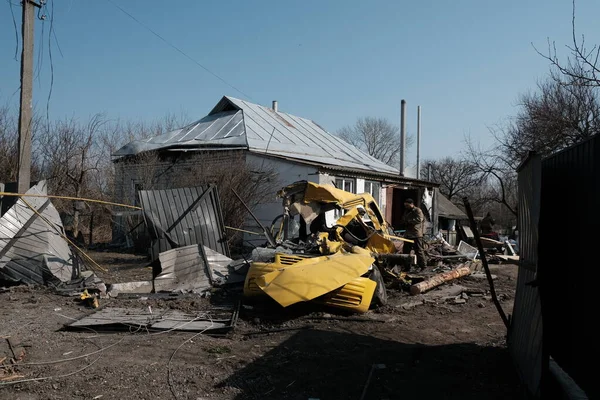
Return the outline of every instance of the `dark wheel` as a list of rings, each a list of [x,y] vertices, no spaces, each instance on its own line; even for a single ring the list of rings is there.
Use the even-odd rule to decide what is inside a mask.
[[[382,275],[377,266],[374,265],[371,273],[369,278],[377,284],[373,298],[372,303],[378,306],[383,306],[387,304],[387,291],[383,279]]]

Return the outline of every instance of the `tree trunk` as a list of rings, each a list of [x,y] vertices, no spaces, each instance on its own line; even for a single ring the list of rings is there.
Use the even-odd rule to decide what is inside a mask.
[[[462,264],[453,270],[435,275],[430,278],[423,281],[415,284],[410,287],[410,295],[417,295],[423,293],[448,281],[462,277],[470,274],[471,271],[468,264]]]

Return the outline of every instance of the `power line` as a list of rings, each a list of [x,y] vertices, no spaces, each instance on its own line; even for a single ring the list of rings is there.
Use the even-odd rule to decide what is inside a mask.
[[[161,40],[166,44],[200,67],[204,70],[218,79],[225,84],[244,96],[253,101],[252,97],[248,95],[233,85],[228,82],[223,78],[187,54],[177,46],[171,43],[164,38],[152,29],[140,21],[131,14],[122,8],[117,4],[111,0],[106,0],[136,22],[157,37]]]
[[[13,9],[13,3],[9,0],[6,1],[10,4],[9,5],[12,17],[15,33],[16,40],[15,51],[14,60],[18,62],[18,56],[19,38],[18,31],[16,23],[16,21]]]
[[[49,91],[47,101],[46,109],[48,128],[50,123],[49,118],[49,112],[50,102],[52,94],[54,81],[54,68],[53,61],[51,40],[54,29],[53,27],[54,23],[54,0],[52,0],[52,4],[50,16],[50,23],[48,39],[48,47],[50,64],[51,74],[51,78]]]

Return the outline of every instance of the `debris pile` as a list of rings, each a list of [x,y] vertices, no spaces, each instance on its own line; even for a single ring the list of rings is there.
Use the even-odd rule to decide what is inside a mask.
[[[49,199],[44,197],[47,193],[46,181],[42,181],[32,187],[27,193],[28,197],[19,198],[0,218],[0,280],[16,283],[48,285],[57,285],[63,282],[68,282],[73,277],[73,256],[65,235],[59,214]]]

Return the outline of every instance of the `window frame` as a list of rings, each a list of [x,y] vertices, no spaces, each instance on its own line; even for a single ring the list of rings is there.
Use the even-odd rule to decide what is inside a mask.
[[[356,194],[356,178],[340,177],[336,177],[334,180],[334,184],[336,188],[346,191],[350,193]],[[350,183],[351,187],[351,190],[347,190],[345,189],[346,183]],[[338,182],[340,182],[341,180],[341,184],[342,185],[338,186]]]

